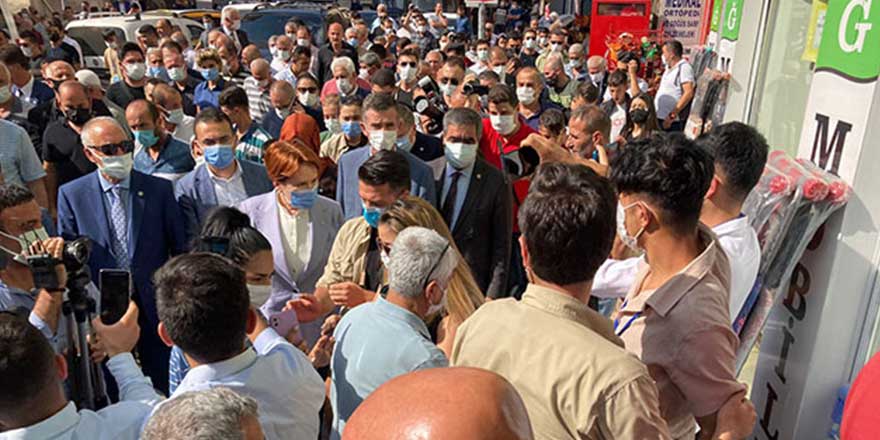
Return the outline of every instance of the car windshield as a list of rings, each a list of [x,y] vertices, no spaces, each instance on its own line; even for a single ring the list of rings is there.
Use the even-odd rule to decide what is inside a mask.
[[[320,46],[324,39],[323,20],[320,12],[314,11],[274,10],[276,11],[262,11],[250,12],[242,18],[242,29],[248,34],[248,39],[260,49],[264,56],[268,57],[268,38],[274,35],[284,35],[284,24],[291,19],[303,20],[309,28],[315,44]]]
[[[84,57],[103,56],[106,46],[103,37],[103,31],[108,27],[73,27],[68,29],[69,35],[81,45]],[[125,41],[126,39],[122,29],[118,28],[112,28],[116,34],[117,41]]]

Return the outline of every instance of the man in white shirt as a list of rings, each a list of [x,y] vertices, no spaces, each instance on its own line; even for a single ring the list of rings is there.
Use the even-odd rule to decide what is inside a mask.
[[[678,40],[669,40],[662,46],[662,57],[665,68],[655,99],[657,118],[661,123],[664,130],[683,132],[686,120],[695,91],[695,79],[692,65],[682,58],[683,52],[683,45]]]
[[[121,344],[113,337],[108,337],[113,355],[107,364],[122,390],[126,390],[120,402],[96,411],[85,410],[77,411],[76,406],[66,397],[63,382],[68,374],[68,365],[64,356],[55,353],[46,338],[23,317],[3,311],[0,315],[0,432],[0,439],[23,439],[27,438],[54,439],[137,439],[142,425],[151,410],[150,402],[138,401],[138,396],[150,398],[156,395],[150,382],[139,370],[131,353],[114,347]],[[108,328],[137,328],[137,308],[130,302],[129,310],[118,323]],[[134,339],[123,343],[133,348],[137,334]],[[107,328],[98,323],[99,332]],[[120,372],[131,373],[125,377]]]
[[[160,322],[158,329],[160,337],[167,344],[180,346],[191,368],[166,403],[188,392],[224,387],[256,400],[260,408],[259,421],[266,439],[317,439],[319,424],[318,412],[324,401],[324,384],[306,355],[274,331],[251,305],[244,272],[229,259],[210,253],[190,253],[173,258],[155,273],[157,306]],[[120,398],[156,403],[161,399],[152,389],[145,393],[120,383]],[[126,371],[114,376],[126,378],[138,375],[126,365]],[[252,346],[245,345],[245,337],[250,339]],[[112,361],[116,356],[108,349]]]
[[[172,87],[166,84],[157,84],[154,88],[152,94],[153,103],[158,107],[162,115],[160,122],[166,132],[174,138],[189,145],[194,135],[194,124],[195,118],[184,114],[182,97],[179,91]]]
[[[715,172],[701,210],[700,221],[707,226],[716,234],[721,247],[727,255],[731,266],[731,285],[729,301],[731,323],[736,320],[755,282],[760,264],[761,251],[755,231],[750,227],[748,218],[741,213],[743,202],[760,178],[766,163],[769,148],[763,136],[755,129],[739,122],[731,122],[717,127],[711,132],[698,140],[698,145],[711,153],[714,158]],[[600,298],[622,298],[633,284],[641,257],[622,260],[607,260],[600,268],[595,278],[592,295]]]

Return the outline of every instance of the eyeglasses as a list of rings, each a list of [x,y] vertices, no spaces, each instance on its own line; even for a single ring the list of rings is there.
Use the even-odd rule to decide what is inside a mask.
[[[384,243],[378,236],[375,241],[376,241],[376,244],[380,251],[384,251],[386,254],[390,254],[391,250],[391,245],[389,244]]]
[[[416,67],[418,63],[414,62],[399,62],[399,66],[402,67],[408,66],[411,67]]]
[[[304,87],[302,88],[297,88],[297,91],[301,93],[316,93],[317,91],[317,87]]]
[[[133,151],[133,142],[129,140],[126,140],[121,142],[113,144],[107,144],[99,146],[91,146],[87,147],[90,148],[101,153],[102,155],[107,156],[115,155],[119,151],[121,150],[123,154],[128,153]]]
[[[442,262],[446,252],[450,248],[450,244],[448,241],[447,243],[440,255],[440,256],[428,272],[422,286],[422,291],[424,291],[431,279],[431,275],[438,267],[441,262]]]
[[[453,78],[441,78],[440,81],[441,84],[450,84],[456,86],[460,85],[460,80]]]

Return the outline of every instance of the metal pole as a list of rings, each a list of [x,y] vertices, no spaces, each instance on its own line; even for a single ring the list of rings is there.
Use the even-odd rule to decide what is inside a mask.
[[[478,10],[478,39],[482,39],[485,38],[485,32],[484,27],[485,23],[486,7],[484,3],[481,3]]]

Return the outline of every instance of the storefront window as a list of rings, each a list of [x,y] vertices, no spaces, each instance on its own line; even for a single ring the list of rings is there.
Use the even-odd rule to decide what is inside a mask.
[[[759,81],[755,92],[750,120],[766,137],[771,148],[783,150],[792,155],[796,155],[812,76],[812,62],[802,59],[806,44],[811,13],[811,2],[803,0],[782,0],[774,3],[775,10],[771,15],[760,60]]]

